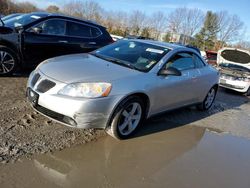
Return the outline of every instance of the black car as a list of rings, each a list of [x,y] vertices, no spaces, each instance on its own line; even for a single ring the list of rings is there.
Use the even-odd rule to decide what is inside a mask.
[[[98,24],[91,21],[83,20],[59,14],[54,14],[43,12],[36,13],[22,14],[6,20],[1,20],[2,26],[0,26],[0,75],[9,75],[15,72],[17,68],[32,67],[32,68],[42,61],[49,58],[61,55],[76,53],[80,53],[89,52],[113,42],[112,38],[106,30],[106,28]]]
[[[5,20],[9,19],[22,15],[22,13],[13,13],[15,14],[10,14],[6,16],[1,17],[2,21],[7,21]]]

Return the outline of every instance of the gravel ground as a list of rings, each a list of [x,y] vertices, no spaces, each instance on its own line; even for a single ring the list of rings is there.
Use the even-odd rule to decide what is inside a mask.
[[[22,157],[29,157],[33,154],[50,152],[85,143],[95,140],[102,136],[106,135],[105,131],[90,129],[91,130],[74,129],[60,125],[48,119],[33,111],[25,99],[25,89],[27,78],[25,77],[12,77],[8,78],[0,78],[1,91],[0,96],[0,162],[5,163],[18,160]],[[156,124],[163,121],[170,122],[168,126],[181,126],[189,124],[205,127],[218,131],[228,132],[234,135],[243,137],[250,138],[250,99],[234,92],[226,92],[221,88],[218,93],[217,99],[212,109],[207,112],[200,112],[193,108],[187,108],[175,111],[156,117],[148,121]],[[140,136],[150,134],[142,131]],[[157,131],[162,131],[152,129],[150,133]]]
[[[33,154],[38,153],[44,153],[62,149],[68,147],[89,142],[95,140],[99,137],[105,135],[105,131],[89,129],[89,130],[75,129],[58,124],[42,116],[33,110],[27,102],[25,96],[25,90],[27,78],[23,77],[11,77],[9,78],[0,78],[1,93],[0,94],[0,162],[5,163],[12,161],[15,161],[22,156],[29,157]]]

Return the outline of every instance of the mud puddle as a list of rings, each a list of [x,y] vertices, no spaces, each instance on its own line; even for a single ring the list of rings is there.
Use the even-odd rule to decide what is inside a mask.
[[[102,138],[95,142],[51,154],[40,155],[31,160],[25,160],[14,164],[2,165],[0,169],[0,177],[1,187],[5,188],[12,187],[54,187],[150,187],[188,187],[193,188],[198,187],[207,188],[238,187],[245,188],[250,188],[250,141],[242,138],[230,136],[229,134],[217,133],[200,127],[190,126],[185,126],[145,136],[139,137],[124,141],[117,141],[108,136]]]

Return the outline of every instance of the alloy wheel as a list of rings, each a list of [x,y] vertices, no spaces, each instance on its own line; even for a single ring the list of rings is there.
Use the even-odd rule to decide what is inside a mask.
[[[206,109],[210,108],[210,107],[212,104],[214,100],[216,92],[214,88],[213,88],[208,92],[207,97],[205,101],[205,107]]]
[[[140,104],[136,102],[134,102],[130,104],[122,111],[120,118],[120,120],[118,124],[118,129],[120,133],[120,134],[125,136],[128,135],[134,131],[137,127],[140,122],[142,115],[142,108]]]
[[[12,55],[5,51],[0,51],[0,74],[4,74],[2,75],[10,73],[14,68],[15,64],[15,61]]]

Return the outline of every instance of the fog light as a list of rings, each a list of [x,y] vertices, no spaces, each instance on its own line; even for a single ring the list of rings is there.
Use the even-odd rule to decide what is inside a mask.
[[[65,116],[64,115],[63,120],[64,122],[72,126],[76,127],[77,125],[76,121],[73,119],[69,117]]]

